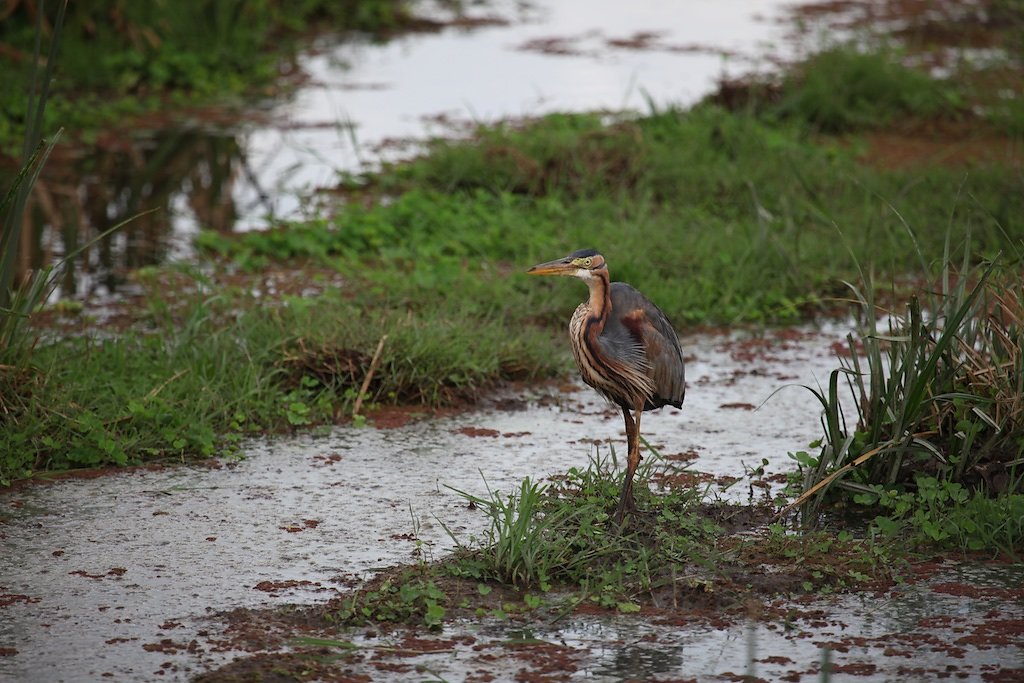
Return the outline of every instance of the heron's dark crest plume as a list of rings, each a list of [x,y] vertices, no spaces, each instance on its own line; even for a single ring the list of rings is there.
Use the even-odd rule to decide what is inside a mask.
[[[570,322],[569,329],[573,352],[583,381],[622,408],[628,445],[627,468],[617,513],[619,519],[634,509],[633,477],[640,460],[640,419],[643,412],[669,405],[680,408],[685,394],[684,364],[681,346],[675,329],[662,311],[635,288],[623,282],[611,282],[605,258],[596,250],[584,249],[555,260],[533,266],[528,274],[580,277],[589,287],[589,299],[578,306]]]

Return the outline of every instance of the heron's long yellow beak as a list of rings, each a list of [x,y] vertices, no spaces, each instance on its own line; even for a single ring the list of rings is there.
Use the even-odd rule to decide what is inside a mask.
[[[574,275],[578,267],[563,258],[535,265],[528,270],[526,274],[539,275]]]

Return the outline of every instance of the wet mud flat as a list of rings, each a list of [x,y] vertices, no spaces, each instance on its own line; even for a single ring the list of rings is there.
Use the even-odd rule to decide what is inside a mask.
[[[482,619],[466,617],[450,620],[439,633],[407,627],[337,628],[315,617],[321,610],[235,612],[225,615],[227,642],[255,652],[196,679],[200,682],[262,680],[270,671],[289,680],[373,681],[432,680],[497,681],[647,680],[656,681],[818,681],[826,668],[834,681],[865,680],[909,681],[956,680],[1017,681],[1024,673],[1020,665],[1024,635],[1024,590],[1019,587],[1024,574],[1020,565],[990,566],[937,562],[918,565],[899,588],[826,596],[808,594],[794,598],[752,599],[726,608],[683,603],[669,607],[646,607],[635,616],[594,609],[578,609],[567,617],[556,608]],[[502,595],[476,601],[501,606]]]
[[[927,681],[939,673],[996,680],[1019,667],[1024,630],[1020,565],[965,567],[953,564],[929,566],[909,584],[872,593],[779,600],[762,595],[728,604],[703,603],[689,612],[670,602],[628,615],[582,609],[559,616],[540,611],[499,618],[453,613],[441,631],[327,628],[317,615],[324,605],[398,566],[443,558],[453,545],[441,522],[464,538],[480,532],[487,520],[451,489],[479,493],[511,490],[525,477],[550,478],[624,443],[620,412],[580,385],[533,387],[496,397],[478,410],[445,417],[391,410],[377,415],[366,428],[347,427],[248,444],[244,459],[126,472],[20,488],[0,494],[0,679],[22,681],[189,680],[208,672],[207,680],[245,680],[275,671],[307,672],[305,680],[430,680],[618,680],[632,676],[659,681],[754,675],[770,680],[814,680],[828,646],[836,674]],[[847,329],[837,326],[763,331],[706,332],[685,337],[689,390],[683,411],[665,410],[645,416],[645,435],[667,460],[688,463],[686,485],[706,487],[710,498],[753,504],[769,500],[793,466],[787,455],[818,436],[816,399],[797,385],[823,383],[836,364],[832,349]],[[339,644],[294,644],[295,635],[333,640]]]

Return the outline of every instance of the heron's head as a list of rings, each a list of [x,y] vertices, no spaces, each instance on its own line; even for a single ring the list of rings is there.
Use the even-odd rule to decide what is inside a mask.
[[[582,249],[574,252],[564,257],[536,265],[529,269],[526,273],[536,275],[549,275],[572,276],[587,280],[593,279],[597,273],[607,273],[607,267],[604,257],[597,251],[593,249]]]

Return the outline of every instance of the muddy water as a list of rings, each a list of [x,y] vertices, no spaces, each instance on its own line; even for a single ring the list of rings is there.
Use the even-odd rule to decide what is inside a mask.
[[[537,625],[528,629],[494,622],[455,624],[434,639],[438,646],[420,645],[423,650],[437,649],[435,653],[385,660],[402,668],[392,673],[383,666],[354,667],[353,673],[366,673],[374,681],[403,681],[419,666],[449,680],[461,680],[467,674],[491,673],[498,680],[527,680],[546,671],[564,672],[564,680],[613,681],[743,680],[810,682],[822,680],[821,668],[832,667],[831,682],[872,681],[995,680],[1020,680],[1022,604],[1005,602],[1000,593],[1019,588],[1024,572],[1021,567],[977,568],[951,564],[938,568],[932,580],[879,595],[841,595],[776,604],[792,612],[788,623],[743,621],[729,624],[653,622],[640,617],[577,617],[555,625]],[[368,648],[403,647],[403,639],[357,637],[354,642]],[[950,586],[979,586],[981,595],[968,599],[948,592]],[[472,642],[461,642],[456,634],[471,634]]]
[[[352,579],[395,564],[414,561],[418,550],[435,557],[452,547],[438,520],[466,538],[482,530],[483,518],[447,487],[483,494],[486,486],[509,491],[524,477],[554,476],[623,440],[621,417],[589,392],[545,389],[504,397],[488,408],[451,418],[416,422],[396,429],[336,428],[327,433],[249,443],[243,459],[211,468],[181,468],[125,473],[28,488],[0,495],[0,680],[38,681],[143,680],[183,680],[236,655],[217,646],[219,623],[208,616],[223,609],[321,601]],[[643,433],[666,455],[696,451],[695,469],[742,479],[709,484],[711,494],[741,500],[762,494],[743,477],[744,467],[768,459],[768,473],[789,471],[788,451],[803,448],[817,433],[815,400],[805,390],[788,387],[760,406],[779,386],[824,381],[834,364],[829,347],[845,330],[831,329],[687,337],[689,390],[685,409],[645,415]],[[817,644],[761,625],[720,629],[649,625],[638,619],[587,619],[558,624],[537,637],[565,640],[590,680],[615,680],[631,666],[655,672],[744,672],[750,640],[757,653],[781,652],[801,666],[818,661]],[[950,605],[911,595],[920,604],[916,612],[899,600],[882,604],[850,596],[826,605],[829,627],[865,635],[903,627],[913,631],[917,614],[960,614],[975,621],[985,614],[984,605],[949,595]],[[479,652],[455,652],[428,665],[442,667],[449,680],[461,680]],[[509,637],[501,625],[463,627],[498,642]],[[948,654],[919,652],[915,655],[933,663]],[[1004,658],[1003,648],[985,655]]]
[[[790,58],[799,48],[784,38],[790,30],[784,21],[793,0],[694,0],[670,4],[661,0],[544,0],[529,3],[497,0],[470,7],[470,16],[494,18],[496,23],[471,29],[454,25],[434,33],[418,33],[379,43],[353,35],[325,38],[298,61],[309,80],[286,100],[255,103],[232,110],[165,112],[132,125],[129,135],[119,129],[99,136],[96,146],[59,150],[31,200],[40,221],[26,237],[26,268],[49,262],[111,226],[138,215],[115,236],[88,250],[61,284],[62,294],[101,295],[121,290],[124,270],[192,256],[192,240],[199,228],[225,232],[265,228],[279,220],[300,218],[312,189],[336,186],[339,173],[357,172],[416,150],[416,140],[465,132],[465,125],[560,111],[609,110],[647,110],[650,103],[689,105],[711,90],[721,74],[771,69],[771,58]]]

